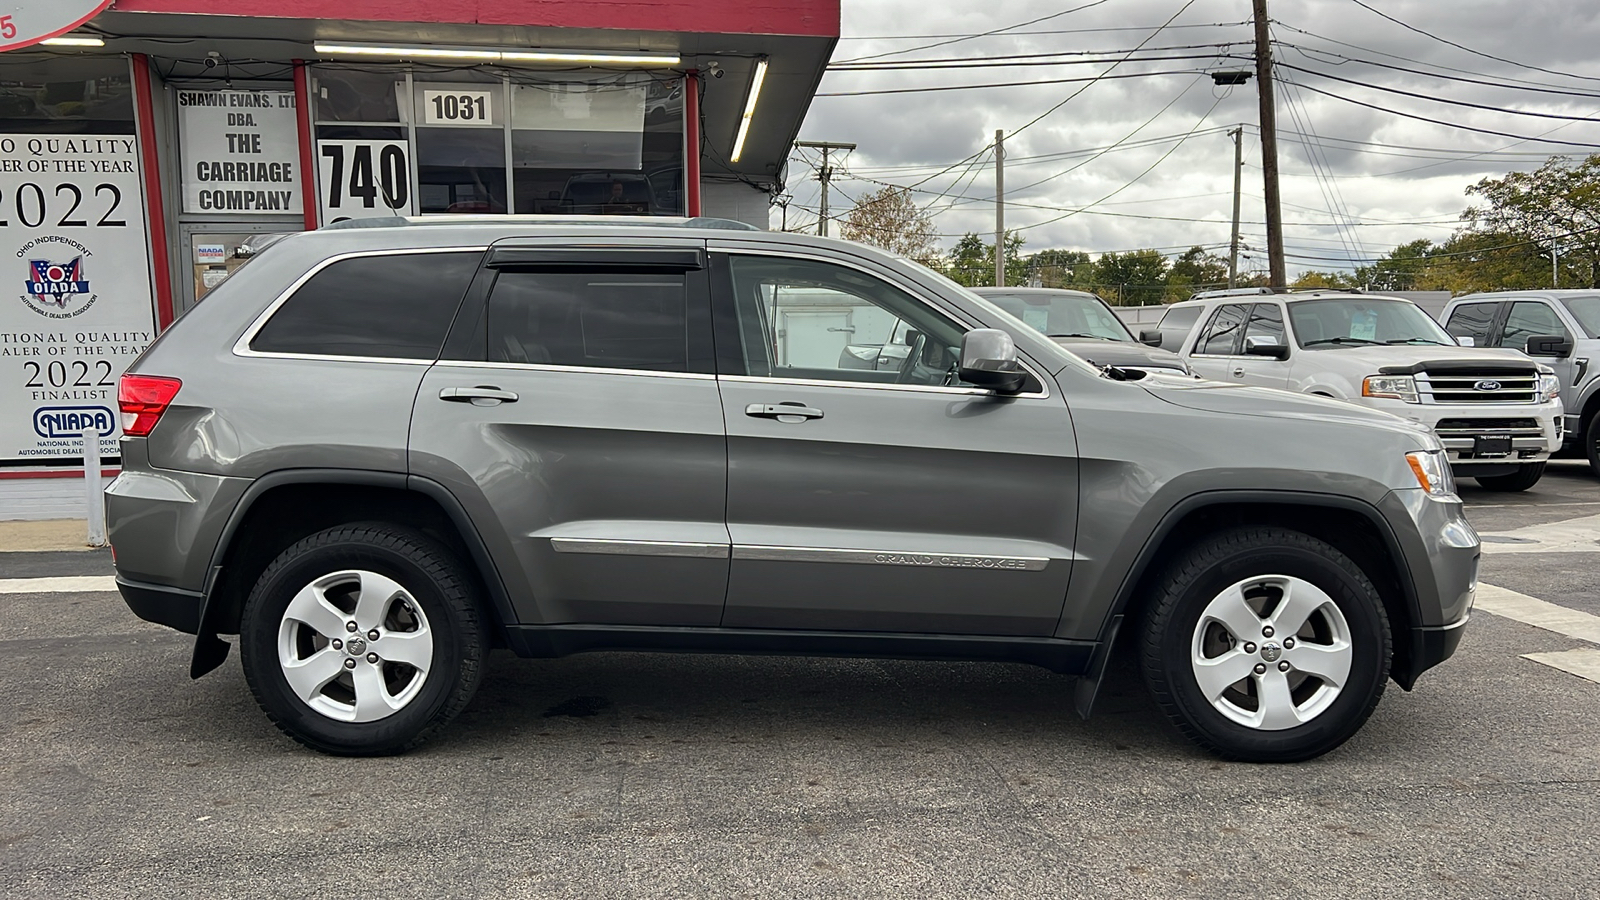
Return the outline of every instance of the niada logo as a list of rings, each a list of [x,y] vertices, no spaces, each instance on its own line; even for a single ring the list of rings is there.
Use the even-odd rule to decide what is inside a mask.
[[[33,426],[36,434],[43,438],[56,438],[77,437],[91,427],[102,436],[111,434],[114,428],[114,418],[111,409],[101,406],[77,406],[73,407],[44,407],[36,409],[33,416]]]
[[[94,254],[79,241],[57,235],[47,235],[30,240],[16,252],[16,258],[27,265],[23,286],[25,292],[21,299],[33,311],[47,318],[56,319],[73,318],[87,311],[99,297],[92,292],[86,269],[86,258]],[[50,248],[52,244],[64,245],[59,248]],[[77,255],[69,256],[75,250]]]

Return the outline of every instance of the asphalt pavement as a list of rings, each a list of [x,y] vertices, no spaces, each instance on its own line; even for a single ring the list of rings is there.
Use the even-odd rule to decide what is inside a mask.
[[[602,653],[547,661],[497,654],[475,702],[440,738],[405,757],[357,760],[319,756],[283,738],[256,708],[235,660],[198,682],[187,679],[188,639],[135,619],[113,592],[0,594],[0,897],[876,897],[989,895],[1071,897],[1595,897],[1592,866],[1600,857],[1600,684],[1524,656],[1595,648],[1593,643],[1480,610],[1457,655],[1405,693],[1393,685],[1360,735],[1325,758],[1288,767],[1220,763],[1171,735],[1128,665],[1114,669],[1092,722],[1071,712],[1072,679],[1019,665]],[[1463,484],[1473,522],[1495,548],[1485,554],[1482,582],[1568,610],[1600,615],[1600,533],[1582,520],[1600,516],[1600,481],[1579,463],[1560,463],[1527,495],[1494,494]],[[0,580],[111,574],[106,553],[0,553]]]

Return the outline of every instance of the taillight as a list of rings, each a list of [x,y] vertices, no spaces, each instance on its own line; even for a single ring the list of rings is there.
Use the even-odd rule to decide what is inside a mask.
[[[149,434],[181,387],[181,381],[175,378],[129,374],[124,374],[119,381],[118,398],[123,431],[126,436],[143,437]]]

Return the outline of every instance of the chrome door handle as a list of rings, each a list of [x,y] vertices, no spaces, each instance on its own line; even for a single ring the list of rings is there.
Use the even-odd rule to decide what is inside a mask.
[[[762,418],[770,418],[787,423],[796,423],[811,419],[822,419],[825,413],[819,409],[791,402],[776,404],[749,404],[744,411],[747,416]]]
[[[1245,372],[1244,368],[1236,368],[1232,370],[1235,377],[1240,377],[1244,376]]]
[[[460,387],[449,387],[441,389],[439,398],[446,401],[471,403],[477,406],[493,406],[505,402],[516,402],[519,398],[517,393],[500,389],[494,386],[479,385],[470,388]]]

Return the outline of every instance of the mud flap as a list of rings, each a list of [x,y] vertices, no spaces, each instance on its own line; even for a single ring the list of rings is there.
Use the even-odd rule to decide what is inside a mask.
[[[1123,619],[1123,615],[1119,614],[1112,618],[1104,638],[1095,649],[1087,671],[1077,679],[1075,690],[1075,708],[1082,719],[1088,720],[1103,676],[1105,671]]]

